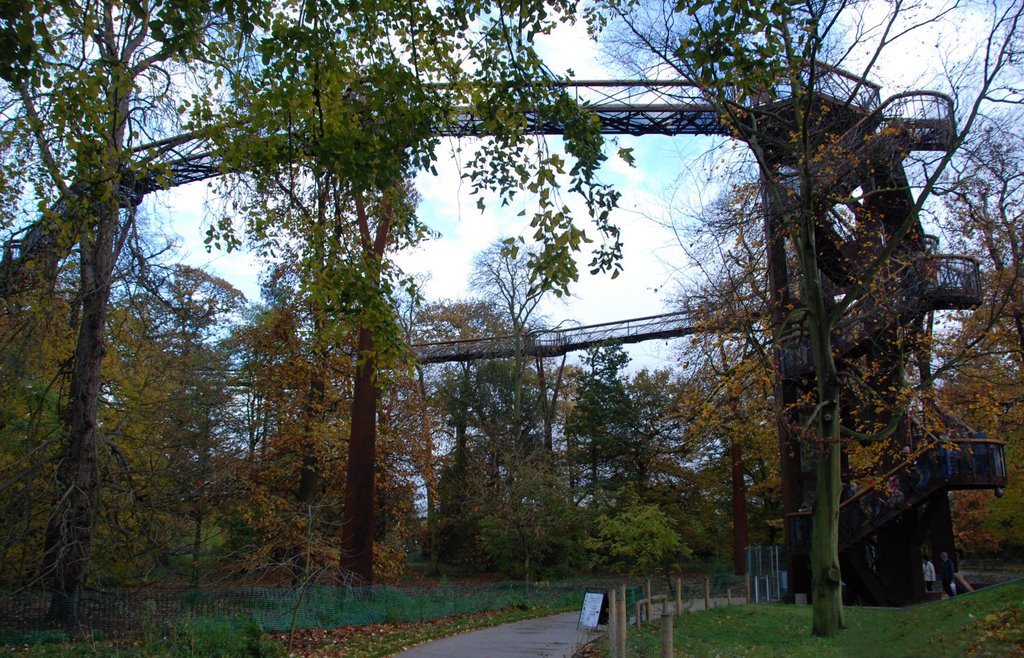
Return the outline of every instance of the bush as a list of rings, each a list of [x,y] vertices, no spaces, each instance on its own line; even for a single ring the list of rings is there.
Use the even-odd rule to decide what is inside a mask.
[[[284,649],[279,643],[271,641],[255,621],[248,619],[208,618],[186,619],[176,624],[173,630],[170,644],[171,656],[225,658],[274,658],[285,655]]]

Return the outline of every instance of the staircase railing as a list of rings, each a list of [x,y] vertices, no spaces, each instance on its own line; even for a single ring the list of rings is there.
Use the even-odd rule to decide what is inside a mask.
[[[849,356],[879,329],[898,319],[901,311],[918,312],[932,310],[963,309],[975,308],[982,303],[983,296],[979,262],[971,256],[944,254],[933,254],[919,257],[904,269],[899,282],[902,292],[894,303],[882,304],[867,296],[857,301],[850,309],[841,324],[833,347],[838,349],[838,356]],[[805,336],[793,336],[782,341],[778,347],[781,372],[788,377],[800,377],[810,372],[813,362],[809,338]],[[828,289],[827,294],[832,297],[841,296],[839,291]]]
[[[961,438],[950,438],[944,435],[932,436],[931,440],[915,451],[906,455],[904,460],[882,475],[868,478],[866,483],[853,482],[846,488],[839,515],[839,550],[844,549],[880,528],[934,493],[940,490],[1005,487],[1007,480],[1003,442],[989,438],[983,432]],[[791,550],[796,554],[808,554],[810,550],[812,512],[804,511],[787,515]]]

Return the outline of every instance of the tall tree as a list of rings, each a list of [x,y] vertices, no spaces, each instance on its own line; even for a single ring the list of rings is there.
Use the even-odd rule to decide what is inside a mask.
[[[52,612],[56,618],[75,619],[77,599],[88,573],[100,483],[97,468],[98,411],[106,340],[106,320],[115,264],[133,235],[137,199],[134,195],[134,179],[158,167],[167,150],[143,148],[145,142],[159,139],[178,129],[176,104],[181,98],[178,86],[184,62],[200,62],[214,14],[209,3],[165,4],[108,0],[83,6],[70,4],[24,5],[23,23],[5,23],[4,36],[16,40],[16,56],[5,60],[5,138],[16,143],[32,166],[27,167],[33,197],[45,214],[39,225],[50,247],[42,261],[60,257],[75,246],[79,273],[77,342],[74,353],[67,407],[63,410],[64,434],[56,477],[61,486],[47,527],[42,573],[54,595]],[[201,75],[201,67],[194,65],[189,73]]]
[[[1024,247],[1024,170],[1021,157],[1024,152],[1019,113],[1008,112],[999,122],[995,116],[966,145],[956,164],[945,198],[945,212],[940,215],[944,238],[959,252],[970,254],[980,262],[986,294],[984,305],[974,313],[958,315],[934,326],[936,350],[946,363],[951,355],[966,355],[956,372],[937,372],[937,395],[947,406],[1006,442],[1006,467],[1010,481],[1017,481],[1022,468],[1021,443],[1024,432],[1024,411],[1020,393],[1024,384]],[[995,500],[985,491],[959,493],[952,503],[958,531],[958,544],[968,550],[975,548],[987,552],[1005,544],[1005,550],[1019,552],[1021,529],[1017,514],[1022,501],[1018,487],[1009,487]]]
[[[436,542],[432,547],[432,558],[462,564],[475,564],[479,552],[476,539],[480,514],[473,504],[471,493],[476,468],[471,462],[476,452],[473,443],[477,430],[472,407],[479,391],[479,362],[436,365],[423,368],[424,396],[432,402],[438,420],[434,426],[439,465],[437,477],[436,526]],[[470,340],[505,334],[507,329],[492,306],[481,302],[443,302],[423,307],[417,326],[419,341]]]
[[[538,320],[537,309],[546,290],[543,273],[539,277],[529,264],[529,259],[537,257],[537,252],[519,248],[507,240],[498,240],[474,258],[474,270],[471,279],[472,289],[499,310],[511,330],[514,385],[512,404],[512,441],[517,444],[523,439],[527,429],[523,427],[524,385],[528,364],[524,352],[527,334]]]
[[[575,494],[579,498],[595,495],[611,473],[611,466],[624,452],[620,439],[628,433],[630,420],[629,399],[623,379],[629,358],[620,345],[594,347],[585,356],[585,370],[575,388],[575,403],[566,421],[567,452],[580,470],[584,488]],[[572,487],[576,484],[574,477]]]
[[[148,286],[130,286],[127,294],[116,296],[111,305],[110,348],[105,369],[105,405],[99,417],[103,428],[98,463],[107,489],[97,508],[96,540],[103,551],[96,563],[97,577],[130,578],[160,564],[191,556],[188,580],[195,585],[199,577],[199,561],[211,519],[216,518],[216,508],[231,492],[235,444],[233,416],[232,355],[221,342],[243,304],[243,296],[228,283],[203,271],[187,266],[176,266]],[[164,274],[163,267],[150,267],[151,275]]]
[[[691,276],[680,276],[677,304],[692,310],[704,329],[688,339],[684,352],[683,383],[679,412],[696,443],[710,447],[721,441],[728,450],[731,470],[734,568],[739,575],[746,571],[744,549],[750,543],[751,527],[761,543],[777,544],[782,527],[779,471],[769,321],[763,310],[769,306],[766,282],[763,211],[757,183],[737,183],[733,189],[698,210],[673,204],[669,211],[688,268],[681,268]],[[747,506],[748,496],[754,505]]]
[[[302,264],[295,259],[281,264],[265,282],[263,293],[266,305],[232,336],[239,354],[239,376],[244,378],[247,402],[245,423],[246,459],[236,464],[237,478],[245,492],[231,511],[234,551],[243,559],[247,571],[259,573],[279,569],[294,583],[337,573],[337,529],[341,521],[341,491],[331,483],[344,481],[344,454],[334,437],[348,430],[347,404],[351,396],[352,363],[347,336],[340,336],[341,345],[332,345],[331,333],[316,333],[318,325],[308,293],[301,290]]]
[[[265,189],[282,197],[252,214],[257,231],[275,230],[302,217],[310,231],[309,249],[326,240],[330,251],[347,259],[345,268],[324,270],[308,283],[311,292],[324,298],[325,322],[350,327],[356,334],[357,373],[354,386],[346,487],[346,518],[341,537],[344,564],[369,581],[372,576],[376,404],[381,373],[399,360],[401,340],[389,295],[400,276],[386,253],[422,237],[405,186],[415,172],[431,169],[439,134],[470,111],[492,136],[469,165],[476,190],[493,189],[509,197],[526,185],[544,201],[532,220],[543,245],[533,265],[549,274],[548,286],[563,289],[577,276],[571,255],[587,237],[557,201],[555,174],[564,171],[564,156],[527,147],[526,125],[506,108],[545,106],[567,126],[566,151],[572,155],[572,188],[583,193],[600,231],[614,238],[607,211],[617,198],[595,182],[594,173],[604,157],[596,127],[554,86],[531,84],[547,74],[532,46],[533,38],[572,18],[574,3],[537,1],[512,8],[487,3],[437,4],[421,2],[366,6],[310,2],[297,11],[279,11],[256,51],[258,58],[238,70],[236,130],[228,133],[234,166],[259,173]],[[597,267],[611,266],[619,251],[616,240],[598,253]]]

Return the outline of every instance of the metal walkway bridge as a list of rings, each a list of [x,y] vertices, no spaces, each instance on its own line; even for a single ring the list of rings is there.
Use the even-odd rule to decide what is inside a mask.
[[[727,135],[728,131],[712,108],[699,99],[696,88],[687,81],[607,80],[606,81],[550,82],[551,87],[564,89],[580,106],[599,117],[602,134],[649,135]],[[134,179],[121,182],[120,202],[127,207],[138,205],[150,193],[210,179],[227,173],[222,160],[211,142],[198,133],[188,133],[139,146],[133,150],[140,161],[155,163],[149,168],[136,173]],[[7,296],[11,280],[31,262],[52,263],[66,255],[68,247],[58,248],[59,227],[49,225],[44,218],[23,229],[4,242],[0,262],[0,299]],[[472,137],[486,135],[484,120],[468,111],[457,112],[435,128],[436,134],[449,137]],[[534,134],[561,134],[565,127],[539,107],[523,111],[527,132]],[[53,209],[56,216],[62,214],[64,202],[59,202]]]
[[[700,99],[694,86],[687,81],[605,80],[567,83],[553,82],[549,86],[562,89],[582,108],[600,118],[601,134],[618,135],[727,135],[731,134],[712,107]],[[225,173],[221,162],[209,143],[197,136],[183,135],[139,147],[136,151],[141,154],[159,154],[163,163],[158,171],[140,176],[133,189],[133,200],[139,200],[150,192],[208,179]],[[458,112],[451,118],[435,127],[435,134],[447,137],[479,137],[487,135],[484,120],[468,111]],[[545,113],[544,107],[523,111],[527,133],[552,135],[562,134],[565,125]]]
[[[650,340],[680,337],[714,329],[700,325],[693,311],[682,311],[632,319],[580,326],[539,330],[521,336],[507,335],[469,339],[429,342],[411,345],[419,363],[467,362],[475,360],[513,357],[518,352],[524,356],[543,357],[560,356],[573,351],[583,350],[608,342],[632,344]]]
[[[631,135],[728,135],[732,133],[715,109],[702,100],[697,86],[686,80],[608,80],[567,82],[554,81],[544,84],[567,93],[581,108],[599,118],[602,134]],[[933,148],[947,142],[952,101],[938,94],[913,92],[880,102],[879,86],[836,68],[826,67],[820,83],[824,95],[855,105],[865,118],[863,129],[870,132],[889,126],[898,126],[913,138],[917,147]],[[214,178],[228,172],[213,144],[198,133],[178,135],[134,148],[138,161],[155,163],[122,182],[119,198],[124,207],[137,206],[148,193]],[[6,239],[0,257],[0,298],[6,298],[13,279],[35,262],[55,264],[71,246],[58,244],[59,227],[45,217]],[[466,109],[446,118],[435,127],[436,135],[455,137],[482,136],[487,133],[485,120]],[[542,107],[520,108],[529,134],[561,134],[565,126]],[[788,91],[780,89],[757,101],[754,110],[786,102]],[[63,201],[56,204],[50,217],[62,215]]]

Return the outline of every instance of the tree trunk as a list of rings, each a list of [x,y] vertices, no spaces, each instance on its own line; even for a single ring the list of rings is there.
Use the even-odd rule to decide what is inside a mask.
[[[115,208],[101,211],[93,235],[83,235],[80,250],[81,321],[77,341],[68,403],[63,420],[66,437],[56,474],[59,496],[47,524],[43,560],[43,577],[53,594],[49,616],[53,619],[74,624],[77,618],[77,603],[90,563],[92,535],[98,496],[97,417],[102,365],[105,352],[105,322],[112,281],[119,210]]]
[[[543,423],[543,442],[546,454],[550,456],[552,452],[552,420],[549,407],[546,377],[546,373],[544,369],[544,358],[538,355],[535,359],[538,379],[538,404]]]
[[[315,501],[319,480],[319,464],[316,453],[316,442],[315,425],[322,413],[326,391],[326,387],[322,376],[318,370],[312,374],[309,384],[308,395],[303,414],[303,435],[300,477],[296,495],[298,501],[306,506],[312,505]]]
[[[358,353],[360,361],[354,383],[349,451],[344,499],[344,520],[340,539],[341,566],[352,571],[369,583],[373,580],[374,520],[375,484],[375,451],[377,392],[374,380],[374,341],[370,328],[360,328],[358,336]]]
[[[835,362],[832,355],[832,330],[825,307],[815,244],[813,221],[806,216],[801,223],[800,257],[803,276],[808,331],[811,341],[817,387],[817,406],[813,422],[820,445],[816,469],[816,489],[812,512],[811,567],[813,610],[812,633],[817,636],[832,636],[845,626],[841,595],[841,573],[838,554],[839,509],[841,489],[841,459],[839,409],[840,392]]]
[[[202,530],[203,512],[200,510],[193,515],[194,525],[194,530],[191,566],[190,584],[193,588],[198,585],[198,567],[202,541]]]
[[[553,455],[553,432],[554,418],[557,408],[566,359],[564,354],[558,368],[556,378],[551,390],[550,398],[548,398],[546,376],[543,365],[543,357],[537,356],[537,366],[544,427],[544,448],[549,456]]]
[[[424,378],[424,371],[421,365],[416,366],[418,392],[420,397],[420,427],[424,437],[424,446],[425,460],[422,466],[422,474],[426,488],[427,538],[431,573],[436,573],[438,569],[438,561],[437,540],[438,536],[437,479],[434,463],[433,450],[433,435],[427,410],[427,395]]]
[[[838,523],[841,482],[840,477],[841,452],[838,440],[838,424],[834,420],[821,425],[837,430],[835,434],[826,438],[818,459],[816,492],[813,510],[811,556],[813,610],[812,633],[818,636],[833,636],[845,626],[841,595],[841,575],[838,554]]]

